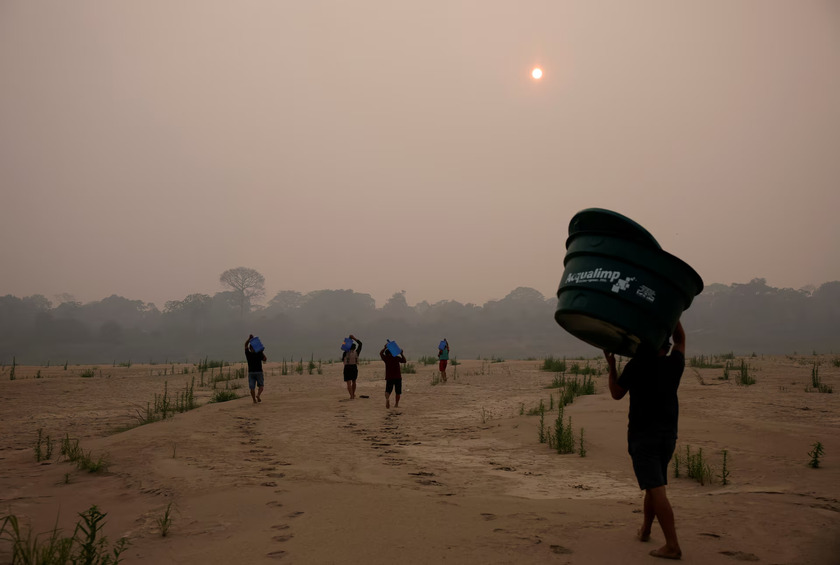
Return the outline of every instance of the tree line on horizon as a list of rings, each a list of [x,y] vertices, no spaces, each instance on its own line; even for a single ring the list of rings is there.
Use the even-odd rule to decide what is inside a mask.
[[[242,359],[242,344],[249,333],[261,336],[269,360],[339,359],[341,340],[352,332],[364,342],[362,357],[374,358],[387,339],[396,340],[410,358],[435,354],[440,339],[449,339],[455,357],[520,359],[553,356],[599,356],[601,352],[568,334],[554,320],[556,297],[546,297],[533,288],[518,287],[503,298],[479,305],[448,300],[408,305],[404,291],[396,293],[378,309],[371,295],[347,289],[313,291],[306,294],[289,290],[280,291],[264,306],[256,305],[263,282],[261,275],[247,284],[259,283],[251,289],[231,285],[214,295],[191,293],[182,300],[168,301],[161,311],[153,304],[114,295],[85,305],[66,296],[56,305],[40,294],[21,298],[10,295],[0,297],[0,363],[37,364],[51,363],[194,362],[206,358],[234,361]],[[840,353],[840,281],[828,282],[815,289],[774,288],[759,278],[744,284],[711,284],[697,297],[682,318],[688,337],[689,355],[733,352],[737,354]]]

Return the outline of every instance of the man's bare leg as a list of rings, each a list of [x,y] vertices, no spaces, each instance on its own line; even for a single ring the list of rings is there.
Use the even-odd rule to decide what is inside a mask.
[[[650,540],[651,531],[653,520],[655,516],[653,505],[653,500],[649,490],[645,490],[644,505],[643,524],[637,532],[637,536],[640,541],[645,542]]]
[[[346,381],[346,383],[347,389],[351,399],[352,399],[353,395],[352,388],[352,381]]]
[[[385,392],[386,404],[386,408],[390,408],[390,393]]]
[[[656,550],[651,551],[649,555],[669,559],[681,559],[681,550],[678,541],[676,532],[674,514],[666,493],[666,486],[661,486],[646,490],[646,496],[650,494],[653,511],[662,529],[666,542],[664,546]]]
[[[394,406],[395,408],[399,406],[400,395],[398,394],[396,394],[395,397],[395,402]]]
[[[261,395],[264,389],[264,387],[259,385],[256,397],[257,402],[261,402]]]
[[[250,394],[252,397],[252,399],[253,403],[257,403],[256,397],[255,394],[255,389],[253,388],[250,389]]]
[[[354,399],[355,397],[356,385],[356,381],[354,380],[350,382],[352,383],[351,387],[350,392],[351,399]]]

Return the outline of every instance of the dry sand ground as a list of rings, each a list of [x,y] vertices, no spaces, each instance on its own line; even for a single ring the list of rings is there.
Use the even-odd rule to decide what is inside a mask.
[[[641,518],[641,494],[634,481],[625,442],[628,400],[611,400],[604,375],[597,377],[597,395],[580,398],[566,410],[576,430],[585,428],[586,457],[559,455],[538,441],[538,417],[519,414],[549,399],[552,374],[538,371],[539,361],[463,362],[446,385],[431,386],[435,367],[418,365],[418,374],[406,375],[400,409],[384,409],[382,363],[377,360],[361,366],[358,393],[370,397],[347,401],[339,365],[325,365],[323,375],[281,375],[277,363],[269,363],[264,403],[253,406],[249,397],[202,407],[167,420],[114,433],[135,421],[134,414],[167,385],[172,394],[194,375],[162,375],[165,365],[98,366],[92,379],[78,376],[86,367],[16,367],[17,379],[10,382],[8,365],[0,373],[0,514],[13,513],[42,533],[55,524],[70,532],[78,513],[95,504],[106,513],[108,538],[129,537],[124,563],[556,563],[579,564],[660,562],[646,554],[664,541],[657,524],[650,544],[633,539]],[[807,393],[813,356],[749,358],[757,383],[749,388],[719,380],[721,369],[686,369],[681,388],[680,447],[701,448],[719,473],[721,449],[730,451],[730,485],[704,485],[684,478],[672,479],[669,488],[686,563],[709,564],[749,561],[780,564],[840,564],[840,369],[823,356],[820,375],[836,391],[832,394]],[[83,473],[67,462],[36,463],[33,450],[38,427],[55,438],[68,433],[94,454],[108,454],[111,464],[107,474]],[[822,468],[807,467],[809,446],[818,440],[826,447]],[[174,511],[169,536],[161,537],[156,522],[171,501]],[[8,544],[0,545],[0,562],[9,561]],[[209,388],[197,391],[202,404],[210,397]]]

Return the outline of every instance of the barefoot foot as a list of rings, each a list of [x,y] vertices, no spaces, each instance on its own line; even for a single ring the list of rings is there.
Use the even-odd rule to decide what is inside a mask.
[[[644,531],[644,529],[640,528],[637,533],[637,537],[639,541],[646,542],[650,540],[650,536],[651,534],[650,530]]]
[[[681,552],[679,549],[675,550],[668,548],[668,546],[662,546],[664,547],[651,551],[650,554],[652,556],[666,559],[677,560],[681,560]]]

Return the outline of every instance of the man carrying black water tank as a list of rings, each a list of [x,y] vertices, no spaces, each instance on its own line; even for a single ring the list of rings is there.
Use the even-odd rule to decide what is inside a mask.
[[[628,449],[640,488],[645,490],[643,524],[638,533],[638,540],[649,541],[654,517],[658,519],[665,538],[665,545],[650,552],[652,556],[670,559],[681,559],[681,551],[677,537],[673,511],[666,494],[667,470],[676,445],[679,407],[677,392],[685,364],[685,332],[679,321],[673,335],[673,348],[668,356],[668,350],[671,344],[666,340],[658,352],[642,351],[627,363],[620,376],[617,375],[615,357],[612,353],[604,352],[609,368],[609,388],[613,399],[620,400],[629,390],[630,398],[628,437]]]

